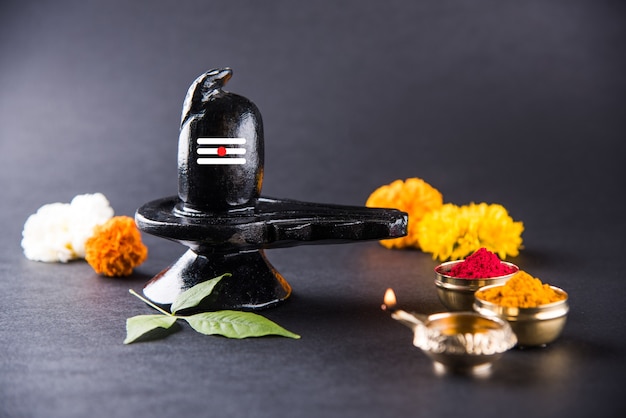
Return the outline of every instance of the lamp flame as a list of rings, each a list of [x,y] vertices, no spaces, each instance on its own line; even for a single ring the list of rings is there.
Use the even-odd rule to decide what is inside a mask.
[[[390,288],[388,288],[385,293],[384,298],[384,304],[383,306],[387,309],[393,309],[395,306],[397,302],[396,297],[394,291]]]

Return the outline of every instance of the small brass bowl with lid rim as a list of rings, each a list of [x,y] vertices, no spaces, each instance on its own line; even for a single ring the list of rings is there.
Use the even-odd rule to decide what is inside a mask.
[[[550,286],[555,292],[563,296],[561,300],[531,308],[506,307],[479,298],[480,293],[476,293],[473,307],[474,311],[486,316],[495,316],[508,321],[518,340],[518,346],[524,347],[539,346],[545,346],[558,338],[564,328],[569,310],[568,295],[565,291],[555,286]],[[480,289],[485,290],[498,287],[503,285],[492,285]]]
[[[471,311],[474,303],[474,292],[483,287],[491,285],[503,284],[515,274],[519,271],[519,267],[512,263],[502,261],[501,263],[513,269],[512,273],[505,275],[488,278],[462,278],[450,276],[449,273],[454,266],[465,261],[463,260],[457,260],[443,263],[439,265],[435,268],[436,277],[435,282],[439,299],[447,309],[454,311]]]

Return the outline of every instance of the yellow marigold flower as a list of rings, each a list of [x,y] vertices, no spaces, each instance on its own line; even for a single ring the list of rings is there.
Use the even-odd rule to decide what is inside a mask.
[[[501,259],[505,259],[507,255],[514,256],[518,255],[522,242],[521,235],[524,229],[523,222],[514,222],[503,205],[482,203],[478,204],[472,203],[468,205],[460,206],[447,203],[440,208],[426,214],[418,224],[418,233],[419,245],[422,250],[433,254],[433,259],[438,258],[442,261],[449,259],[455,260],[464,258],[482,247],[498,255]]]
[[[427,213],[442,206],[443,202],[442,194],[436,189],[421,179],[417,178],[409,178],[404,181],[400,180],[396,180],[388,185],[384,185],[375,190],[369,197],[366,202],[366,207],[394,208],[408,213],[408,234],[404,237],[380,241],[381,244],[387,248],[396,248],[419,247],[418,240],[418,233],[417,224],[423,217]]]
[[[93,235],[85,242],[86,260],[97,273],[112,277],[129,276],[135,267],[141,264],[147,257],[147,247],[142,243],[140,232],[137,228],[133,219],[127,216],[115,216],[105,223],[95,228]]]

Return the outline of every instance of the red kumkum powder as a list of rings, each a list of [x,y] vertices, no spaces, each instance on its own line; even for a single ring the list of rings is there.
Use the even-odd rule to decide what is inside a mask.
[[[446,275],[458,278],[476,279],[483,278],[489,278],[501,276],[516,272],[516,269],[503,263],[496,254],[489,251],[485,248],[480,248],[462,262],[455,264]]]

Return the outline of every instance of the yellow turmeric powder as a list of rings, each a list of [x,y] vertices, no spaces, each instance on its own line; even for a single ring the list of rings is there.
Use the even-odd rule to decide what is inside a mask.
[[[481,299],[504,307],[508,307],[531,308],[565,299],[565,295],[558,293],[547,284],[543,284],[540,280],[523,271],[520,270],[502,286],[477,291],[475,296]]]

